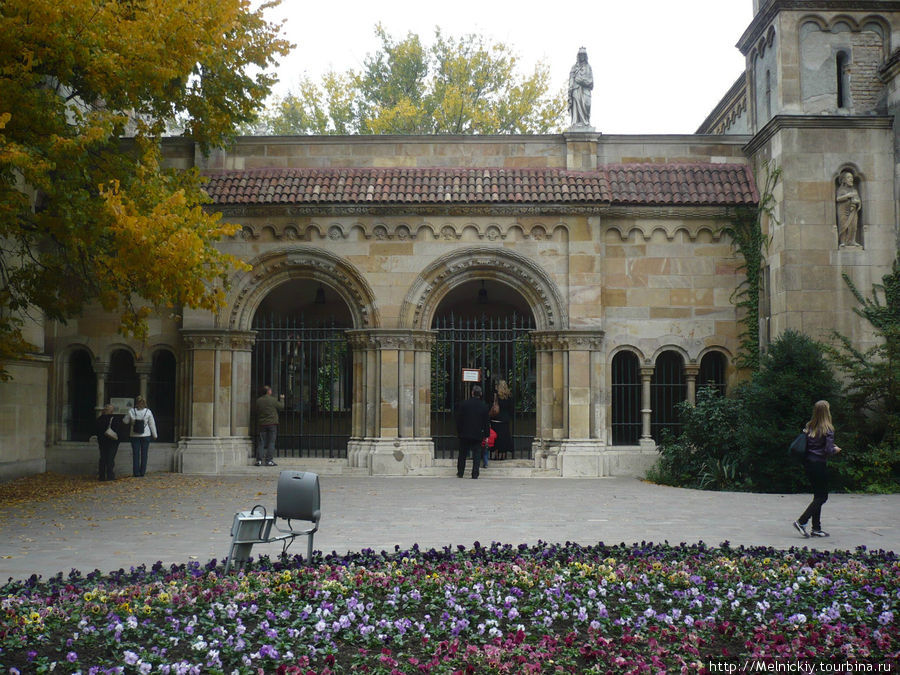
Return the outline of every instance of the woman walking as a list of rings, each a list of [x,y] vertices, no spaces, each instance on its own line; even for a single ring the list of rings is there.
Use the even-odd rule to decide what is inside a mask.
[[[142,396],[138,396],[135,400],[135,406],[127,412],[123,418],[123,424],[131,426],[130,435],[133,457],[133,477],[143,477],[146,472],[149,446],[151,435],[154,440],[158,437],[153,415]]]
[[[834,444],[834,429],[828,401],[822,400],[815,403],[811,418],[804,430],[807,436],[807,450],[803,462],[807,477],[812,487],[813,499],[800,517],[792,525],[803,537],[826,537],[830,535],[821,528],[821,508],[828,498],[828,481],[827,458],[840,452],[841,448]],[[806,525],[811,518],[813,528],[807,533]]]

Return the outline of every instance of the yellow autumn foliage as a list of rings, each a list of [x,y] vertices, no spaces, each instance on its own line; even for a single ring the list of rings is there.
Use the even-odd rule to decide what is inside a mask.
[[[206,150],[225,144],[239,126],[251,120],[276,79],[268,73],[290,46],[280,36],[281,27],[265,21],[264,11],[276,2],[253,8],[248,0],[66,0],[4,0],[0,5],[0,377],[3,360],[20,356],[29,349],[22,339],[20,313],[27,311],[64,322],[94,301],[121,317],[122,332],[142,336],[148,315],[162,309],[176,314],[184,307],[217,310],[223,301],[226,280],[241,262],[217,250],[214,242],[235,231],[202,205],[208,201],[198,172],[163,169],[160,139],[175,124]]]

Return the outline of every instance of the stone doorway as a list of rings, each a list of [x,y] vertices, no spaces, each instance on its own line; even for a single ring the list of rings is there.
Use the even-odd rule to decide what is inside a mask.
[[[351,313],[342,299],[329,285],[310,279],[294,279],[275,288],[267,295],[254,314],[251,328],[257,333],[251,360],[252,401],[266,384],[271,386],[275,395],[284,394],[285,409],[280,417],[276,451],[281,457],[313,457],[342,458],[347,456],[347,445],[350,438],[353,385],[352,353],[344,332],[352,327]]]
[[[431,356],[431,427],[436,459],[455,458],[458,446],[454,413],[456,405],[469,395],[471,386],[461,381],[462,368],[480,368],[485,399],[489,404],[500,381],[505,380],[510,389],[514,413],[509,427],[513,442],[512,458],[530,459],[535,432],[537,389],[535,348],[530,336],[535,329],[534,318],[525,300],[511,287],[491,279],[474,279],[457,286],[444,297],[433,318],[432,329],[437,333]]]

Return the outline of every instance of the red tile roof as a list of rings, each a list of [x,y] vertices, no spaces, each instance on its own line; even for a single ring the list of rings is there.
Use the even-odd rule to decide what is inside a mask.
[[[309,168],[206,172],[208,179],[206,190],[216,205],[257,204],[351,205],[526,204],[590,205],[603,204],[652,205],[755,205],[759,198],[748,166],[734,164],[624,164],[604,166],[593,172],[576,172],[557,169],[512,169],[490,168],[468,169],[436,168]]]

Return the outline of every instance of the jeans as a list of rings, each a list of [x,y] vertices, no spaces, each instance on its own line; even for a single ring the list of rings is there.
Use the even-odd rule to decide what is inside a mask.
[[[467,459],[470,454],[473,460],[472,478],[478,478],[480,473],[481,455],[482,448],[480,440],[461,439],[459,441],[459,452],[457,462],[457,476],[462,477],[465,472],[465,467]]]
[[[804,466],[808,480],[811,484],[814,498],[797,521],[804,526],[808,520],[812,518],[812,530],[821,530],[821,508],[828,498],[828,475],[826,461],[804,460]]]
[[[483,467],[487,469],[491,450],[491,448],[485,445],[482,449],[482,453]]]
[[[271,425],[260,425],[258,432],[258,438],[256,455],[256,459],[262,461],[271,461],[273,458],[278,427],[276,423]]]
[[[145,476],[147,463],[150,440],[150,436],[142,437],[131,437],[130,440],[132,448],[133,458],[133,476],[138,477]]]

